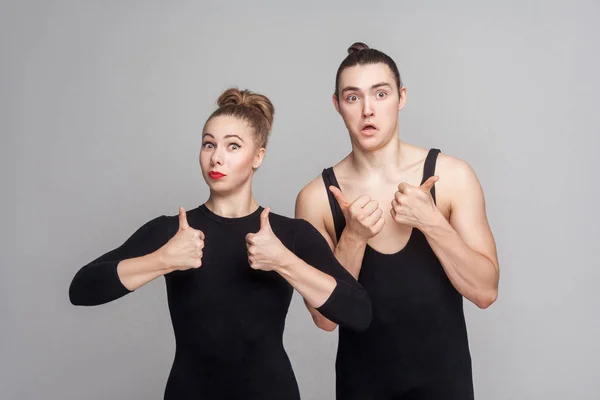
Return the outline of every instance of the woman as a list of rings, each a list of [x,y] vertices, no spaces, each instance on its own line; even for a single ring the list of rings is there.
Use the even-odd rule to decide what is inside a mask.
[[[341,326],[336,364],[336,397],[341,400],[434,400],[473,400],[471,360],[463,308],[463,297],[484,309],[495,301],[498,288],[498,263],[494,240],[486,218],[483,194],[477,178],[467,163],[433,149],[422,149],[399,139],[398,114],[406,103],[407,95],[395,63],[389,56],[362,43],[354,43],[337,71],[333,103],[346,125],[352,146],[351,153],[304,188],[297,198],[296,217],[305,218],[321,232],[335,250],[336,256],[369,293],[373,306],[373,322],[366,331],[357,333]],[[315,324],[330,332],[337,325],[313,309]]]
[[[276,215],[258,205],[252,194],[252,177],[263,161],[274,112],[273,105],[265,96],[230,88],[217,99],[219,107],[209,118],[204,127],[200,163],[203,176],[210,189],[210,196],[204,204],[188,212],[180,209],[179,216],[160,216],[145,224],[122,245],[83,267],[75,276],[70,287],[71,302],[76,305],[97,305],[118,299],[160,276],[165,276],[169,305],[176,342],[175,358],[165,391],[164,399],[300,399],[297,383],[282,343],[285,320],[294,287],[307,303],[335,322],[355,330],[365,330],[371,319],[370,301],[364,290],[338,262],[323,238],[308,222]]]

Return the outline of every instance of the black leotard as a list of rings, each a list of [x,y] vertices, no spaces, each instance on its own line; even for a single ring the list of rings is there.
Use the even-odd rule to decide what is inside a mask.
[[[292,286],[277,273],[253,270],[249,265],[245,240],[245,234],[259,231],[262,206],[250,215],[239,218],[224,218],[213,213],[203,205],[186,213],[191,228],[202,230],[205,235],[202,266],[197,269],[171,272],[165,276],[169,307],[176,341],[175,357],[164,395],[166,400],[283,399],[290,400],[299,399],[299,391],[291,365],[282,343],[285,320],[293,291]],[[339,264],[321,234],[308,221],[288,218],[271,213],[269,218],[272,229],[284,245],[309,264],[334,277],[337,283],[336,288],[319,310],[326,317],[350,329],[362,330],[368,326],[371,318],[371,305],[367,294],[354,278]],[[117,266],[120,261],[151,253],[166,243],[177,232],[178,216],[161,216],[145,224],[122,245],[81,268],[72,281],[70,289],[71,303],[79,305],[97,305],[112,301],[131,292],[122,285],[117,274]]]

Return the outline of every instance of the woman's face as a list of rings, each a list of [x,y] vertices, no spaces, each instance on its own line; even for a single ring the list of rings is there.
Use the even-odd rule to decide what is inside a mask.
[[[219,193],[231,192],[247,183],[252,178],[254,170],[260,166],[266,150],[259,147],[255,139],[254,129],[245,120],[232,116],[218,116],[212,118],[206,123],[203,134],[200,155],[200,165],[204,179],[212,191]]]

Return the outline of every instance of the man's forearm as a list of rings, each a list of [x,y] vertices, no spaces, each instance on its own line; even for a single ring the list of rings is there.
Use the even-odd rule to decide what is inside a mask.
[[[458,292],[466,298],[481,308],[486,308],[494,302],[497,296],[499,273],[497,266],[488,258],[468,246],[445,218],[440,214],[434,223],[422,229],[432,249],[440,261],[449,279]]]
[[[355,237],[345,229],[342,234],[339,241],[336,246],[334,252],[335,256],[345,269],[349,271],[354,278],[358,280],[366,246],[367,240]]]

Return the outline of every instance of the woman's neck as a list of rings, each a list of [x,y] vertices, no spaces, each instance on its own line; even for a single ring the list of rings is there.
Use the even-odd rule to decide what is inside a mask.
[[[251,190],[241,190],[236,192],[223,194],[211,191],[209,198],[205,203],[205,206],[212,212],[220,216],[227,218],[237,218],[246,216],[254,212],[258,208],[258,204],[254,198]]]

